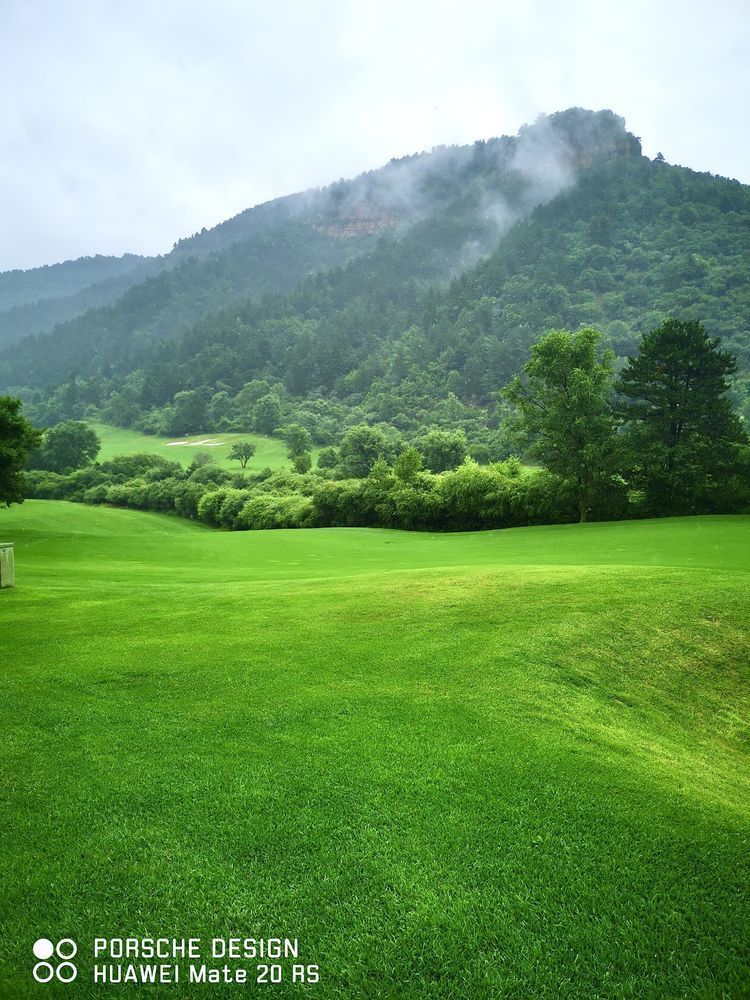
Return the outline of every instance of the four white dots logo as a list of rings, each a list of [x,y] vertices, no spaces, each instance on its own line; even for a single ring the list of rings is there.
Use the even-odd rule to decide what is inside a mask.
[[[77,975],[77,968],[70,960],[77,954],[77,944],[71,939],[66,938],[58,941],[55,946],[52,941],[45,938],[39,938],[33,945],[34,956],[39,960],[33,969],[33,978],[40,983],[49,983],[55,976],[61,983],[69,983],[74,981]],[[49,960],[54,956],[62,960],[59,964],[53,965]]]

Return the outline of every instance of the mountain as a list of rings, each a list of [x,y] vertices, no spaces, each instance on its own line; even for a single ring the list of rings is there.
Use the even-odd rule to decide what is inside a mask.
[[[98,283],[130,273],[138,268],[147,258],[127,254],[121,257],[104,256],[84,257],[74,261],[70,260],[57,264],[44,266],[28,270],[13,270],[0,273],[0,313],[41,300],[68,297]]]
[[[151,430],[170,429],[175,393],[195,393],[194,430],[203,429],[222,412],[226,427],[250,430],[246,383],[277,393],[288,417],[299,419],[321,440],[328,439],[337,420],[385,421],[409,436],[425,424],[463,425],[471,438],[486,440],[499,388],[525,360],[529,347],[547,328],[597,325],[620,357],[634,350],[640,335],[670,314],[701,319],[712,334],[722,336],[741,360],[736,401],[746,406],[750,350],[746,321],[750,304],[750,188],[739,183],[643,157],[639,141],[613,113],[573,109],[543,118],[513,136],[408,157],[357,178],[259,207],[175,246],[171,268],[132,287],[116,303],[60,325],[50,335],[26,339],[0,356],[1,375],[45,421],[98,409],[110,419]]]
[[[52,336],[22,341],[15,353],[21,366],[10,365],[6,380],[31,384],[64,379],[72,369],[87,371],[110,364],[137,364],[143,344],[170,337],[204,315],[241,298],[271,292],[289,292],[310,274],[341,265],[373,248],[378,240],[398,240],[422,223],[435,228],[423,250],[430,259],[423,278],[445,280],[492,248],[511,224],[573,182],[576,174],[594,158],[640,152],[640,147],[611,112],[592,115],[569,113],[541,120],[518,135],[467,146],[442,148],[394,161],[360,177],[258,206],[212,229],[178,242],[169,256],[160,260],[159,272],[134,285],[112,306],[92,310],[57,326]],[[460,240],[463,256],[453,246],[442,248],[441,240]],[[9,338],[0,316],[0,337]],[[452,237],[439,231],[447,227],[454,230]]]
[[[127,254],[120,257],[108,257],[99,255],[28,270],[14,270],[0,273],[0,346],[10,344],[27,335],[50,330],[58,323],[81,314],[91,307],[112,302],[119,298],[127,288],[144,279],[158,264],[156,259]]]

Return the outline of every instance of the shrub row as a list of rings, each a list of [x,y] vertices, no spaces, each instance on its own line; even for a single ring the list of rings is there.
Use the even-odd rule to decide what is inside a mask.
[[[513,459],[483,467],[468,459],[458,469],[440,474],[416,473],[405,482],[384,462],[378,462],[365,479],[332,480],[319,472],[304,474],[265,472],[247,477],[210,466],[186,471],[177,464],[152,456],[130,456],[65,475],[38,471],[28,473],[31,497],[102,503],[196,518],[209,525],[232,530],[281,528],[377,526],[402,529],[454,531],[567,522],[576,520],[576,504],[572,489],[565,481],[547,471],[527,472]],[[612,481],[606,494],[596,499],[595,517],[605,519],[638,516],[638,508],[628,501],[624,484]]]

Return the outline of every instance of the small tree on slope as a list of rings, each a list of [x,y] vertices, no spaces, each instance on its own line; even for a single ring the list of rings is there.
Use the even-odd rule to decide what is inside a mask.
[[[249,461],[255,453],[256,449],[253,443],[245,440],[234,443],[228,456],[228,461],[239,461],[242,469],[245,469]]]

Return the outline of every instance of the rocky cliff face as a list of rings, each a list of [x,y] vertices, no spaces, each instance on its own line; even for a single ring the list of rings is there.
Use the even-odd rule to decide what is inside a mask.
[[[626,130],[625,119],[609,111],[590,112],[577,107],[547,117],[519,132],[519,139],[529,130],[539,127],[547,129],[561,141],[570,152],[572,165],[577,169],[584,169],[596,163],[623,157],[638,157],[643,154],[640,139]]]
[[[394,214],[387,212],[381,212],[374,208],[363,205],[353,209],[349,210],[342,214],[338,220],[313,226],[316,231],[338,238],[348,238],[373,234],[394,228],[398,220]]]
[[[627,131],[624,119],[610,111],[591,112],[577,107],[549,116],[543,116],[520,130],[517,136],[491,140],[468,147],[447,147],[389,164],[386,168],[330,188],[328,202],[312,223],[316,231],[338,238],[348,238],[379,233],[424,217],[450,201],[461,198],[473,187],[494,185],[502,176],[520,175],[525,185],[542,185],[548,195],[556,180],[561,186],[572,182],[576,174],[594,165],[621,157],[642,156],[640,140]]]

